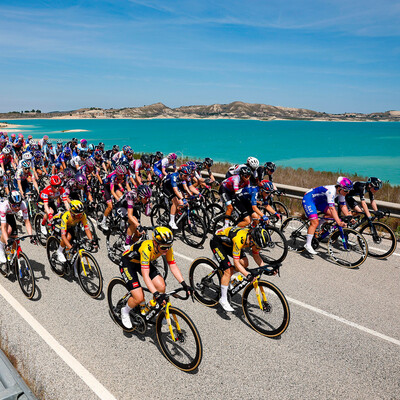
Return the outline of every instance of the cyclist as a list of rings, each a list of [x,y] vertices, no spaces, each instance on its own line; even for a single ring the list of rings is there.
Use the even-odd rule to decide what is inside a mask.
[[[312,248],[312,239],[319,225],[318,211],[323,212],[327,218],[333,218],[340,227],[345,227],[346,223],[340,220],[335,205],[335,199],[338,198],[339,203],[341,210],[345,216],[351,215],[347,208],[345,196],[353,189],[353,183],[348,177],[339,177],[335,185],[322,186],[311,189],[304,195],[302,203],[306,216],[310,221],[310,225],[307,232],[307,241],[304,247],[308,253],[314,255],[318,253]]]
[[[3,148],[2,153],[0,156],[0,166],[6,173],[12,169],[10,168],[16,169],[16,165],[14,161],[14,157],[13,157],[10,149],[7,145]]]
[[[70,165],[76,172],[78,171],[80,167],[84,165],[88,157],[88,153],[87,150],[83,149],[82,149],[80,150],[79,151],[79,155],[78,155],[74,157],[70,160]]]
[[[168,174],[167,168],[172,165],[173,171],[174,172],[176,172],[176,165],[177,155],[174,153],[169,153],[167,156],[156,162],[153,166],[153,171],[156,176],[161,179],[165,178]]]
[[[65,189],[61,186],[62,182],[60,177],[57,175],[53,175],[50,179],[50,184],[44,189],[40,193],[40,197],[43,202],[43,206],[44,216],[42,220],[41,227],[41,231],[43,235],[47,235],[46,224],[47,220],[51,221],[56,210],[61,204],[60,197],[67,211],[69,208],[68,197],[66,194]]]
[[[70,163],[72,159],[72,152],[70,148],[69,147],[65,147],[63,151],[59,154],[56,160],[56,164],[61,164],[62,170],[65,170],[70,164]]]
[[[379,211],[375,200],[374,195],[377,191],[381,189],[383,185],[381,179],[374,177],[369,177],[366,182],[354,182],[353,188],[346,196],[346,201],[350,208],[357,212],[361,212],[364,211],[368,219],[372,218],[365,200],[365,194],[368,192],[371,203],[371,206],[378,216],[382,216],[385,214],[383,212]],[[354,197],[359,196],[361,204],[362,210],[354,198]]]
[[[226,174],[226,178],[228,178],[234,175],[239,175],[241,169],[245,167],[246,167],[250,168],[253,177],[256,178],[257,176],[257,169],[259,166],[259,161],[257,158],[253,157],[248,157],[246,163],[247,164],[242,164],[233,166],[229,168],[228,172]]]
[[[31,162],[28,160],[23,160],[21,164],[21,168],[18,168],[14,179],[14,186],[15,190],[18,190],[23,199],[27,193],[31,190],[30,186],[31,182],[39,194],[39,189],[37,181],[35,175],[35,171],[31,167]]]
[[[41,151],[35,151],[34,153],[34,157],[31,161],[33,169],[36,173],[38,178],[39,179],[47,175],[47,171],[46,171],[43,159],[43,155]]]
[[[85,175],[78,173],[67,181],[65,185],[65,191],[67,196],[69,200],[79,200],[82,193],[86,196],[87,199],[92,199],[91,194],[91,187],[89,186]],[[68,169],[64,171],[69,171]]]
[[[130,162],[130,167],[133,172],[134,176],[134,180],[136,185],[142,185],[141,171],[145,171],[147,174],[147,180],[151,182],[151,169],[150,162],[151,160],[149,155],[145,154],[144,154],[138,159],[134,160]]]
[[[124,326],[128,329],[132,329],[132,323],[129,316],[132,309],[144,302],[144,295],[143,290],[139,281],[138,274],[141,275],[146,286],[153,295],[155,300],[161,305],[165,302],[165,282],[159,273],[154,263],[160,256],[165,255],[170,269],[176,279],[189,294],[193,294],[193,289],[185,283],[182,274],[175,261],[172,247],[173,241],[173,234],[171,230],[165,227],[155,227],[153,234],[153,240],[147,240],[136,243],[123,253],[120,264],[120,272],[131,295],[125,307],[121,308],[121,319]]]
[[[107,168],[103,154],[104,153],[100,150],[95,150],[94,155],[94,159],[97,167],[100,172],[108,173],[107,172]]]
[[[56,157],[60,156],[60,155],[63,151],[63,143],[62,139],[58,139],[56,143],[57,145],[55,149],[54,150]]]
[[[268,241],[268,234],[266,230],[260,227],[256,227],[252,229],[236,227],[223,228],[216,232],[210,242],[210,246],[213,253],[219,264],[219,268],[224,272],[221,278],[221,296],[219,302],[225,311],[230,312],[234,311],[228,300],[227,295],[229,285],[231,277],[236,270],[246,278],[249,282],[253,281],[254,277],[251,272],[246,269],[249,265],[249,261],[243,250],[250,247],[252,251],[252,256],[257,265],[261,266],[265,265],[259,254],[259,250],[267,245]],[[229,257],[233,257],[233,264],[230,262]]]
[[[77,200],[72,200],[70,204],[70,210],[66,211],[61,217],[60,222],[61,238],[60,245],[57,251],[57,257],[60,262],[66,262],[66,259],[63,253],[65,246],[69,251],[72,247],[71,242],[75,239],[74,228],[77,224],[81,223],[89,240],[93,241],[92,233],[91,232],[87,221],[87,217],[84,211],[84,207],[81,201]],[[74,270],[76,274],[76,266],[74,266]]]
[[[17,237],[17,227],[16,223],[15,216],[19,211],[22,211],[23,218],[25,223],[25,227],[28,235],[32,235],[32,229],[31,224],[28,217],[28,212],[27,207],[24,201],[22,201],[22,197],[20,193],[14,190],[9,194],[8,199],[0,203],[0,218],[1,228],[0,251],[0,263],[6,263],[6,258],[4,249],[9,237]],[[30,242],[34,243],[33,238]]]

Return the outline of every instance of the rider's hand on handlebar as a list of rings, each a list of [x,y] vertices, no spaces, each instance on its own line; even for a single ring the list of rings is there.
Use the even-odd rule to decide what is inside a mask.
[[[189,295],[193,298],[194,290],[191,286],[187,285],[185,281],[182,281],[181,284],[182,286],[188,294]]]
[[[340,221],[338,224],[338,226],[342,227],[343,228],[347,227],[347,225],[344,221]]]
[[[157,291],[153,293],[155,300],[159,305],[163,305],[166,304],[167,297],[165,293],[160,293]]]

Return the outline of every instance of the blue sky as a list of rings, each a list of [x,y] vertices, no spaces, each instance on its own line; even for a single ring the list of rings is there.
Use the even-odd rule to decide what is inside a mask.
[[[400,1],[377,0],[287,1],[268,0],[240,1],[236,0],[192,1],[157,0],[31,1],[18,0],[15,4],[0,0],[0,112],[34,109],[45,111],[76,109],[82,107],[120,108],[161,102],[171,107],[196,104],[228,103],[236,100],[290,107],[300,107],[329,112],[370,112],[400,109]]]

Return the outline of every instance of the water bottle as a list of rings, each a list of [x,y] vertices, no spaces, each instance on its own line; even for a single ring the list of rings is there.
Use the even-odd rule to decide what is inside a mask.
[[[240,274],[238,274],[231,282],[232,288],[233,288],[240,284],[243,280],[243,276]]]
[[[150,309],[146,304],[144,300],[143,302],[140,303],[140,311],[141,315],[146,315]]]
[[[11,250],[8,246],[5,251],[7,260],[10,261],[11,259]]]

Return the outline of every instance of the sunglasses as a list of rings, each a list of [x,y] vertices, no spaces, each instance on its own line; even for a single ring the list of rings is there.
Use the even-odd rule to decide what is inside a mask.
[[[20,208],[20,204],[10,204],[11,208]]]
[[[160,250],[165,251],[169,250],[172,246],[166,245],[159,245]]]

